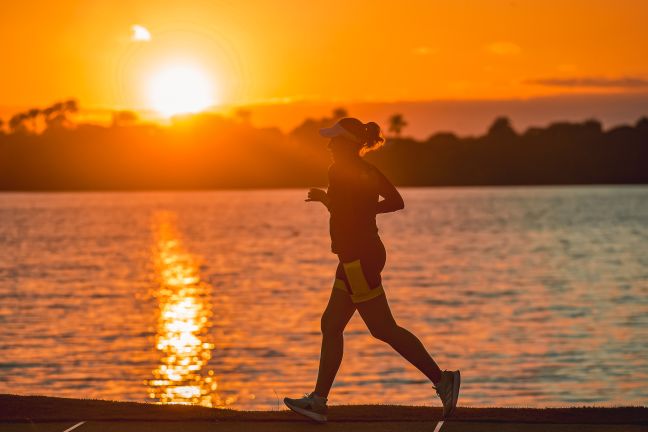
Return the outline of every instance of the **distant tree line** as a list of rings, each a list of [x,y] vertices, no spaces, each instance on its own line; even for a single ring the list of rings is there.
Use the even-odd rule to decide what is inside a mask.
[[[240,110],[232,118],[211,114],[177,116],[169,127],[139,122],[135,113],[128,111],[114,112],[111,126],[80,124],[73,121],[79,105],[72,99],[41,109],[35,109],[16,114],[6,123],[0,119],[0,190],[118,190],[301,187],[326,185],[326,169],[330,162],[325,139],[318,136],[318,130],[349,114],[341,107],[325,118],[306,120],[287,135],[275,128],[256,128],[252,126],[250,111]],[[438,133],[421,142],[401,135],[407,123],[402,115],[396,113],[385,127],[389,137],[384,149],[367,154],[367,159],[383,170],[396,184],[410,186],[592,184],[648,184],[648,118],[643,117],[633,126],[620,126],[604,131],[600,122],[593,120],[577,123],[558,122],[543,128],[530,128],[522,133],[515,131],[507,117],[497,117],[485,135],[476,137],[460,137],[452,133]]]
[[[56,129],[70,127],[71,125],[69,118],[70,115],[78,112],[78,104],[76,100],[72,99],[56,103],[43,109],[36,108],[32,108],[26,111],[17,113],[12,116],[7,124],[9,132],[15,134],[38,133],[45,129]],[[0,133],[3,133],[4,121],[0,118]]]

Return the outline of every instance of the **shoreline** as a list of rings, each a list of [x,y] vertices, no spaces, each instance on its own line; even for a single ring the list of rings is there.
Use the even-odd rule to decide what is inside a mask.
[[[89,421],[151,421],[178,422],[182,421],[255,422],[304,422],[303,418],[286,409],[279,411],[240,411],[223,408],[213,408],[185,405],[165,405],[136,402],[126,402],[92,399],[78,399],[33,395],[0,394],[0,422],[15,423],[59,422],[80,420]],[[648,425],[648,406],[604,407],[534,408],[505,408],[495,407],[475,408],[459,406],[454,416],[446,421],[459,422],[506,423],[602,424]],[[436,422],[442,420],[442,407],[383,405],[339,405],[329,407],[329,422]]]
[[[280,191],[306,190],[311,187],[325,188],[326,185],[317,185],[310,184],[302,186],[270,186],[266,187],[260,186],[253,187],[243,186],[238,187],[172,188],[79,188],[65,189],[67,188],[37,189],[4,189],[0,187],[0,193],[11,194],[35,194],[58,193],[62,194],[71,193],[141,193],[212,192]],[[412,184],[394,185],[399,189],[459,189],[463,190],[470,189],[523,189],[528,188],[532,189],[589,188],[643,188],[648,187],[648,182],[622,183],[591,183],[584,182],[580,183],[520,183],[500,184],[496,183],[488,184],[446,184],[416,185]]]

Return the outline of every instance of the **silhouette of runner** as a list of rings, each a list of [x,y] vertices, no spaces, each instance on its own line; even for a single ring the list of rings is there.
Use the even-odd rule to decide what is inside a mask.
[[[460,371],[441,371],[417,337],[396,323],[391,313],[381,281],[381,272],[386,262],[386,252],[379,236],[376,221],[376,214],[396,211],[404,208],[404,201],[395,187],[376,167],[363,160],[364,154],[381,146],[384,141],[379,126],[373,122],[365,124],[355,118],[342,118],[333,127],[320,129],[320,135],[330,138],[328,146],[334,162],[328,169],[329,186],[327,191],[311,188],[305,201],[318,201],[324,204],[330,213],[331,251],[338,255],[339,261],[330,298],[321,320],[322,342],[318,376],[314,391],[298,399],[284,398],[285,404],[291,409],[316,421],[325,422],[327,418],[327,404],[329,392],[343,357],[343,331],[357,309],[374,337],[387,343],[431,380],[438,395],[442,400],[444,418],[449,417],[454,411],[457,403],[460,381]],[[379,202],[379,196],[385,198]]]

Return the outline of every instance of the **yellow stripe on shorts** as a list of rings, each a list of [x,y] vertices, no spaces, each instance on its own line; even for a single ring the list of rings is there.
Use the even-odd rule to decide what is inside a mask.
[[[380,295],[384,292],[382,285],[380,285],[371,290],[362,270],[360,260],[356,260],[348,263],[342,263],[349,284],[352,292],[351,298],[354,303],[360,303],[374,298]]]
[[[345,282],[341,279],[336,278],[334,282],[333,287],[335,289],[339,289],[343,291],[348,293]]]

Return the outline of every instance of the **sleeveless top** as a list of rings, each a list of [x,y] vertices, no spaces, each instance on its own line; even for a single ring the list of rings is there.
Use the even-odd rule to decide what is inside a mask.
[[[379,183],[382,176],[374,166],[359,158],[358,164],[348,165],[332,164],[328,169],[329,185],[327,193],[329,200],[331,248],[333,253],[357,255],[373,245],[379,240],[376,218],[377,205],[379,198]]]

